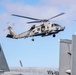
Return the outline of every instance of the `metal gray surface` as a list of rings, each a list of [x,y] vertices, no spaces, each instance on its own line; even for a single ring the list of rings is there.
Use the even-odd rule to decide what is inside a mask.
[[[76,35],[73,35],[72,38],[73,39],[72,42],[72,51],[73,49],[72,56],[72,75],[76,75]]]
[[[59,75],[68,75],[68,73],[66,73],[66,69],[67,70],[71,68],[71,40],[61,39],[60,42],[60,54],[59,67]]]
[[[58,68],[52,68],[46,67],[42,68],[40,67],[41,68],[37,67],[16,67],[8,68],[8,67],[4,54],[2,49],[0,45],[0,75],[59,75],[59,73]],[[10,70],[9,71],[9,69],[10,69]]]
[[[53,68],[45,67],[41,68],[43,67],[14,67],[9,69],[11,70],[9,72],[5,72],[5,73],[1,75],[21,75],[19,74],[26,75],[59,75],[58,68]]]
[[[0,46],[0,73],[4,72],[5,71],[9,71],[9,69],[4,55],[3,51],[1,47],[1,44]]]

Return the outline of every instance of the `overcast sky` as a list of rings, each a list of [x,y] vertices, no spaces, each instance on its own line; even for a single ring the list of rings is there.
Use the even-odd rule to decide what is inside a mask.
[[[24,66],[27,67],[32,67],[30,66],[39,67],[59,67],[59,44],[58,39],[72,39],[72,35],[75,34],[76,30],[76,3],[75,5],[76,1],[74,0],[0,0],[0,42],[2,46],[9,66],[20,66],[19,61],[20,60],[22,60]],[[35,37],[35,41],[33,42],[30,40],[33,38],[21,39],[14,39],[6,38],[5,36],[9,33],[7,29],[8,25],[12,24],[12,27],[17,34],[21,33],[28,30],[33,24],[27,24],[25,23],[32,20],[30,20],[13,16],[10,15],[12,14],[16,14],[26,16],[28,16],[40,19],[47,19],[52,17],[62,12],[66,13],[65,14],[54,19],[50,21],[66,27],[65,31],[58,33],[56,37],[54,39],[52,36],[44,37]],[[9,23],[9,24],[6,23],[10,22]],[[13,24],[14,22],[14,26]]]

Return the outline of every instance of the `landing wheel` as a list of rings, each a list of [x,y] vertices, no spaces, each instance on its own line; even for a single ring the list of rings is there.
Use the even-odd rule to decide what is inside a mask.
[[[34,39],[31,40],[34,41]]]
[[[57,35],[53,34],[53,38],[54,37]]]

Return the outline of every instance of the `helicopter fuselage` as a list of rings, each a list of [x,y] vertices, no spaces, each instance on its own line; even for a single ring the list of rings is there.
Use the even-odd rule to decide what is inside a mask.
[[[47,23],[49,24],[44,25],[46,24],[42,24],[38,26],[34,26],[34,29],[33,26],[31,28],[33,29],[30,29],[30,31],[29,35],[32,36],[43,36],[41,37],[45,36],[54,35],[61,31],[62,31],[66,28],[65,27],[61,27],[60,25],[53,23],[54,24]]]
[[[59,32],[64,30],[65,28],[66,27],[62,27],[59,25],[54,23],[52,24],[49,23],[45,25],[45,23],[39,25],[38,26],[34,25],[27,31],[22,33],[18,35],[14,34],[14,32],[11,27],[9,28],[8,28],[10,32],[11,33],[7,35],[7,37],[12,38],[18,39],[19,38],[24,38],[38,36],[42,36],[42,37],[46,36],[53,35],[54,38],[55,36],[58,32]]]

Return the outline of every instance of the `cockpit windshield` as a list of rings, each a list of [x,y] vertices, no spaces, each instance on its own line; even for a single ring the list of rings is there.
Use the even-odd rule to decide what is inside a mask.
[[[32,30],[35,28],[35,25],[34,25],[29,29]]]
[[[56,26],[61,26],[59,25],[54,23],[53,25]]]

